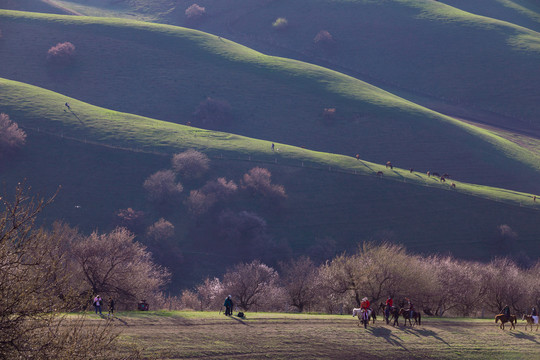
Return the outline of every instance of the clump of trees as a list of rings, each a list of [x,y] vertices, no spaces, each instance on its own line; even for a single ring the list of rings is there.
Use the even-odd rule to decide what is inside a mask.
[[[11,152],[21,147],[25,144],[26,140],[26,134],[23,130],[19,128],[17,123],[11,120],[8,114],[0,113],[0,155],[6,153]]]
[[[143,184],[144,189],[147,191],[149,199],[155,202],[163,202],[177,198],[184,190],[182,183],[176,182],[176,175],[174,171],[170,170],[160,170],[148,177]]]
[[[517,315],[525,313],[533,306],[540,307],[540,261],[530,268],[523,269],[507,258],[499,258],[487,263],[460,260],[447,256],[432,256],[424,257],[408,253],[403,246],[387,243],[362,243],[354,254],[341,254],[318,266],[306,257],[279,264],[279,272],[258,261],[240,264],[228,270],[221,278],[207,279],[192,291],[186,292],[186,298],[181,301],[186,306],[188,298],[192,305],[196,297],[199,309],[219,309],[226,295],[231,294],[242,309],[297,311],[317,311],[333,313],[346,313],[359,306],[362,298],[367,295],[375,309],[391,294],[397,306],[404,306],[404,298],[410,298],[418,309],[430,315],[486,316],[498,313],[507,303]]]
[[[326,30],[322,30],[317,33],[313,40],[315,44],[323,45],[327,45],[332,44],[335,42],[333,36]]]
[[[59,65],[65,65],[69,64],[74,60],[75,54],[75,46],[70,42],[62,42],[64,43],[59,43],[52,47],[47,51],[47,60],[51,63]]]

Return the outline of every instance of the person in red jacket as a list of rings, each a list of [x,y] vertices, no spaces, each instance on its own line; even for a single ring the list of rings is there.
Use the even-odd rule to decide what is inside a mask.
[[[360,308],[362,309],[363,316],[366,321],[369,317],[370,311],[370,303],[367,297],[364,297],[361,302]]]
[[[389,315],[390,317],[390,312],[393,307],[393,300],[391,296],[389,295],[385,303],[385,317],[388,321]]]

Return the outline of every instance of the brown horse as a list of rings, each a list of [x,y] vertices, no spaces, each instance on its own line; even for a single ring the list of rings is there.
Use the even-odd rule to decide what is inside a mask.
[[[527,321],[526,322],[525,327],[525,331],[527,330],[527,326],[530,325],[531,331],[533,330],[533,326],[535,323],[534,319],[532,315],[523,315],[522,321],[523,320]],[[540,325],[538,322],[536,325],[536,330],[537,332]]]
[[[402,307],[399,311],[399,315],[402,315],[405,320],[405,327],[408,319],[410,325],[413,326],[413,325],[411,321],[411,311],[403,308]],[[420,313],[413,310],[412,313],[412,317],[415,321],[415,325],[421,325],[421,315]]]
[[[517,319],[515,315],[512,315],[508,316],[504,314],[497,314],[495,318],[495,323],[498,323],[499,319],[501,321],[500,328],[500,329],[504,330],[505,329],[505,325],[503,325],[507,322],[510,322],[511,326],[511,329],[515,329],[515,324],[517,323]]]

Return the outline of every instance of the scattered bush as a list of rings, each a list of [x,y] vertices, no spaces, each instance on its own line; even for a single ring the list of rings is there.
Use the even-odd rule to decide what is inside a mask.
[[[18,127],[18,124],[12,121],[6,113],[0,113],[0,154],[12,151],[24,145],[26,141],[26,134],[23,130]]]
[[[280,30],[286,29],[288,26],[288,22],[286,18],[280,17],[279,16],[272,24],[272,25],[275,29]]]
[[[226,178],[219,178],[216,180],[207,182],[200,190],[206,194],[210,194],[214,195],[218,199],[223,199],[233,194],[238,190],[238,186],[236,184],[233,180],[227,181]]]
[[[175,171],[180,173],[183,176],[187,178],[198,178],[208,171],[210,162],[209,157],[204,154],[198,151],[191,149],[187,150],[187,151],[180,153],[174,155],[172,159],[172,166]]]
[[[59,43],[48,50],[47,55],[47,60],[52,63],[62,65],[66,65],[72,62],[74,58],[75,54],[75,47],[72,43],[68,42]]]
[[[314,40],[313,40],[315,44],[330,44],[334,43],[334,40],[332,36],[329,32],[325,30],[320,30],[314,38]]]
[[[232,109],[229,103],[224,100],[214,99],[209,97],[200,103],[193,115],[195,123],[204,128],[215,129],[223,128],[231,123],[233,119]]]
[[[206,14],[205,7],[198,6],[200,5],[194,3],[185,10],[185,14],[188,19],[193,20],[199,19]]]
[[[148,239],[154,242],[159,242],[165,240],[171,239],[174,235],[174,225],[170,222],[162,218],[156,222],[148,228],[146,234]]]
[[[171,170],[162,170],[153,174],[145,180],[143,186],[148,193],[149,199],[156,202],[164,202],[175,199],[183,190],[182,184],[176,182],[176,174]]]
[[[136,233],[140,232],[144,225],[144,219],[145,213],[142,211],[138,211],[131,208],[121,209],[116,212],[116,223],[118,227],[123,227],[128,229]]]
[[[272,199],[283,199],[287,197],[285,192],[285,188],[281,185],[271,184],[271,174],[269,170],[264,168],[255,167],[247,173],[243,175],[243,186],[254,193],[259,194]]]

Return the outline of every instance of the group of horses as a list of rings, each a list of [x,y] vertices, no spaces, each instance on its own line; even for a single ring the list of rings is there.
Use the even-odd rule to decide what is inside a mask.
[[[495,323],[501,322],[500,327],[500,329],[504,330],[505,328],[505,323],[509,322],[511,327],[509,328],[514,330],[517,323],[517,319],[516,315],[512,315],[498,314],[495,318]],[[533,330],[533,326],[536,325],[536,331],[538,331],[540,325],[537,321],[535,324],[535,318],[531,315],[525,315],[527,314],[523,315],[522,320],[526,321],[525,327],[525,331],[527,331],[527,327],[530,326],[530,330],[532,331]]]
[[[420,312],[412,311],[402,308],[392,306],[388,306],[382,303],[378,306],[382,313],[387,325],[391,322],[393,326],[399,326],[399,317],[402,316],[404,320],[404,326],[407,326],[407,320],[411,327],[415,325],[421,325],[421,316]],[[364,309],[358,308],[353,308],[353,317],[357,316],[359,321],[358,326],[363,325],[366,329],[371,318],[374,325],[377,318],[376,312],[371,309],[364,311]],[[506,323],[510,323],[511,329],[515,329],[517,323],[517,319],[516,315],[512,315],[508,316],[503,314],[498,314],[495,318],[495,323],[501,322],[500,327],[504,331]],[[526,321],[525,328],[526,332],[529,325],[532,332],[534,324],[536,327],[536,331],[538,331],[540,324],[536,323],[533,316],[529,315],[523,315],[523,320]],[[414,324],[412,323],[411,319],[414,319]]]
[[[391,321],[393,326],[399,326],[399,319],[401,315],[404,320],[404,326],[407,326],[407,320],[412,328],[413,324],[411,319],[414,319],[414,325],[421,325],[421,316],[420,312],[415,311],[393,306],[388,306],[382,303],[379,306],[379,310],[382,310],[383,316],[388,326]],[[364,309],[358,308],[353,308],[353,317],[357,316],[359,321],[358,326],[363,325],[366,329],[370,319],[372,319],[373,325],[377,319],[376,312],[371,309],[364,311]]]

